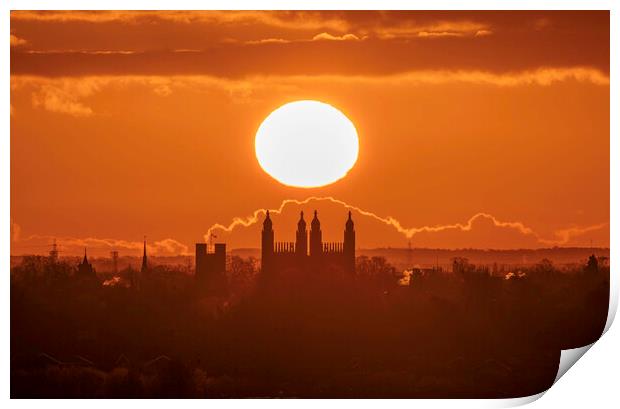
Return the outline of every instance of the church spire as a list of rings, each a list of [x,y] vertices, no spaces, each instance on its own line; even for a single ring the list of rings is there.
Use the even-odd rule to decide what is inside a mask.
[[[300,213],[300,218],[297,225],[295,251],[298,256],[303,256],[303,257],[307,256],[308,248],[308,236],[306,223],[304,219],[304,213],[302,210]]]
[[[146,242],[146,236],[144,236],[143,249],[143,257],[141,271],[143,272],[147,270],[147,261]]]
[[[78,266],[78,275],[80,276],[87,277],[91,277],[95,275],[95,271],[92,267],[92,265],[88,262],[87,257],[87,252],[85,247],[84,252],[84,257],[82,261]]]
[[[270,231],[272,228],[272,222],[270,216],[269,210],[267,210],[265,219],[263,223],[263,230],[266,231]]]
[[[300,218],[298,222],[298,231],[305,231],[306,229],[306,223],[304,219],[304,213],[302,210],[300,213]]]
[[[317,210],[314,210],[314,216],[312,221],[311,224],[312,229],[316,230],[320,230],[320,222],[318,218],[318,214]]]
[[[345,225],[347,230],[353,230],[354,228],[354,223],[352,219],[352,214],[350,210],[348,213],[348,220],[347,220]]]
[[[348,213],[348,218],[345,224],[343,250],[345,261],[346,270],[350,273],[355,273],[355,234],[354,223],[352,219],[352,214],[350,210]]]
[[[272,266],[271,262],[273,257],[274,249],[274,234],[272,226],[272,222],[270,216],[269,210],[267,210],[265,216],[263,224],[263,229],[261,233],[261,270],[264,272],[268,272]]]
[[[322,239],[322,234],[320,224],[318,217],[318,213],[315,209],[314,213],[314,217],[311,222],[310,241],[310,256],[314,256],[314,257],[322,255],[322,246],[323,248]]]

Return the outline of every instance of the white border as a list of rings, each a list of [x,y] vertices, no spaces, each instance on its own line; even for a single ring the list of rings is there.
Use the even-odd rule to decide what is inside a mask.
[[[238,0],[234,2],[218,0],[208,1],[186,0],[165,1],[159,0],[146,1],[126,0],[91,1],[75,0],[5,0],[2,4],[1,20],[6,39],[10,29],[10,9],[38,10],[53,9],[188,9],[192,10],[209,9],[359,9],[470,10],[550,10],[585,9],[611,10],[611,20],[610,115],[611,123],[610,160],[611,172],[610,257],[614,262],[619,254],[616,247],[619,222],[613,210],[618,208],[618,155],[620,147],[618,143],[618,92],[616,79],[618,72],[618,7],[614,1],[540,0],[510,0],[496,1],[482,0],[462,1],[454,0],[420,1],[388,0],[376,1],[360,0],[353,2],[321,0],[302,0],[294,2],[282,0],[266,0],[260,1]],[[9,83],[10,45],[5,39],[0,68],[4,80],[0,84],[4,97],[0,103],[3,133],[0,142],[0,188],[2,192],[1,209],[5,216],[0,221],[0,241],[2,270],[5,274],[1,282],[3,299],[1,340],[3,352],[0,359],[0,386],[3,397],[8,398],[10,381],[8,352],[10,347],[9,336],[9,255],[10,241],[9,237],[10,203],[9,199],[10,185],[10,94]],[[569,389],[561,388],[566,395],[551,394],[555,400],[547,404],[576,404],[575,397],[591,399],[588,390],[596,394],[593,398],[602,403],[618,402],[616,389],[610,381],[617,379],[606,357],[612,357],[612,365],[618,364],[618,353],[613,342],[604,340],[597,342],[607,349],[598,352],[598,366],[589,374],[579,374],[583,383]],[[524,404],[537,399],[543,394],[531,397],[505,400],[420,400],[413,401],[381,400],[380,404],[398,407],[422,404],[433,407],[500,407]],[[618,273],[612,261],[610,305],[606,331],[610,328],[618,306]],[[250,402],[254,406],[262,407],[294,404],[301,407],[315,405],[314,401],[282,401],[261,400]],[[211,400],[206,403],[202,401],[184,401],[189,405],[212,405],[223,408],[240,405],[238,400],[215,401]],[[81,405],[85,402],[74,401],[47,401],[44,405]],[[89,401],[89,405],[104,407],[110,405],[108,401]],[[321,401],[322,405],[335,406],[345,402],[337,400]],[[31,402],[22,400],[9,402],[16,406],[29,406]],[[168,402],[161,400],[148,403],[157,407],[167,406]],[[367,406],[373,405],[374,401],[356,401],[355,405]],[[612,329],[611,333],[617,344],[619,331]],[[114,401],[126,405],[135,405],[129,401]],[[605,391],[596,386],[609,385]],[[600,345],[594,345],[592,349],[597,350]]]

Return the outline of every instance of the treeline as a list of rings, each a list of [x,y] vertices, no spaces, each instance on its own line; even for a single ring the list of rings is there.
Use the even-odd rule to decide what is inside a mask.
[[[589,344],[600,336],[606,319],[609,290],[609,269],[594,259],[571,273],[558,270],[547,260],[529,268],[500,275],[462,259],[454,259],[453,272],[421,270],[407,272],[407,279],[382,257],[358,257],[355,277],[330,269],[303,274],[283,274],[281,280],[263,280],[257,260],[232,257],[228,261],[229,296],[209,298],[184,267],[153,266],[145,275],[128,268],[113,276],[79,277],[75,265],[32,256],[11,270],[11,397],[515,397],[541,392],[553,383],[561,350]]]

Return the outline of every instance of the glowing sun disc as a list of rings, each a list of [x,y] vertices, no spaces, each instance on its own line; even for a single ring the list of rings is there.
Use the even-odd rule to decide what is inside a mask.
[[[328,104],[311,100],[304,100],[288,103],[274,110],[261,124],[256,134],[255,143],[256,158],[265,172],[281,183],[290,186],[307,188],[324,186],[335,182],[344,177],[357,161],[359,146],[358,136],[354,125],[342,112]]]

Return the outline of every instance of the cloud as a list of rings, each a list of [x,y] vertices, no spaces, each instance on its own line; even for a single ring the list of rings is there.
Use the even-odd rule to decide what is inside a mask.
[[[155,255],[172,255],[183,254],[181,255],[189,254],[189,250],[187,246],[173,239],[168,238],[160,241],[156,241],[150,245],[150,248]]]
[[[206,241],[213,234],[231,239],[230,235],[241,229],[249,228],[257,225],[264,219],[267,209],[273,217],[283,216],[290,220],[280,225],[294,225],[294,219],[305,206],[312,204],[315,208],[325,204],[336,205],[336,214],[341,209],[353,211],[357,227],[362,222],[363,228],[355,227],[359,230],[376,233],[383,228],[382,234],[377,235],[381,240],[371,243],[384,246],[391,231],[401,236],[401,240],[392,241],[403,244],[403,240],[411,240],[419,247],[452,248],[533,248],[547,246],[558,246],[571,244],[572,235],[604,229],[607,223],[577,228],[556,231],[553,238],[542,237],[530,227],[520,221],[509,221],[501,220],[490,214],[482,212],[475,214],[465,222],[428,226],[406,227],[396,218],[389,216],[380,216],[373,212],[353,205],[332,197],[326,197],[309,197],[303,200],[291,199],[283,200],[277,208],[255,210],[251,215],[244,217],[235,217],[227,224],[216,223],[209,228],[204,236]],[[362,239],[368,243],[368,237]],[[328,211],[323,207],[323,212]]]
[[[349,204],[341,200],[330,197],[319,197],[313,196],[303,200],[291,199],[287,199],[283,200],[278,208],[267,209],[263,208],[255,210],[251,216],[233,218],[232,222],[227,225],[216,223],[209,228],[204,236],[205,240],[216,230],[220,230],[226,232],[231,232],[238,227],[249,227],[257,223],[260,217],[264,216],[268,210],[272,214],[282,214],[287,206],[292,204],[297,205],[305,205],[311,202],[321,202],[325,201],[337,204],[347,209],[355,211],[361,215],[369,217],[392,227],[407,238],[410,238],[417,233],[423,232],[444,230],[450,228],[459,228],[463,230],[470,230],[472,221],[481,216],[486,216],[480,212],[469,220],[467,225],[458,224],[445,226],[434,227],[404,228],[398,220],[390,216],[386,217],[381,217],[372,212],[357,207]],[[523,225],[514,225],[519,228],[525,229]]]
[[[333,12],[311,11],[250,11],[246,10],[228,11],[195,11],[191,10],[141,11],[95,11],[91,10],[71,11],[24,11],[11,12],[11,21],[70,22],[105,23],[118,22],[128,24],[150,24],[161,21],[185,24],[205,23],[213,25],[260,24],[275,28],[303,31],[317,29],[328,29],[341,35],[322,33],[318,35],[327,40],[352,40],[360,38],[359,33],[382,39],[418,37],[422,31],[436,37],[440,33],[455,33],[455,35],[474,36],[478,31],[489,30],[489,24],[460,19],[416,22],[414,18],[425,15],[419,13],[415,16],[404,12]],[[359,34],[344,34],[354,30]],[[359,18],[365,14],[372,18]]]
[[[337,31],[342,31],[348,28],[349,24],[346,20],[335,15],[329,16],[317,11],[249,11],[245,10],[231,11],[219,11],[215,10],[203,11],[187,10],[145,11],[94,11],[90,10],[76,11],[15,11],[11,12],[11,20],[20,21],[75,22],[101,23],[118,22],[133,24],[142,22],[167,21],[186,24],[195,23],[222,24],[248,23],[261,24],[275,27],[299,30],[322,28],[330,28]]]
[[[13,245],[12,252],[22,254],[26,252],[32,252],[32,248],[44,249],[49,248],[51,244],[55,239],[63,255],[76,255],[83,254],[85,247],[89,252],[89,254],[103,254],[108,255],[110,251],[115,250],[123,252],[128,252],[137,255],[141,254],[143,247],[143,241],[130,241],[119,239],[88,237],[84,238],[72,237],[59,237],[47,235],[37,235],[35,234],[18,240],[14,240]],[[163,256],[186,255],[190,254],[188,246],[176,240],[169,238],[159,240],[147,243],[147,251],[149,255],[158,256]]]
[[[16,47],[24,45],[28,43],[25,39],[20,38],[12,34],[10,34],[10,46],[12,47]]]
[[[421,32],[434,33],[449,32],[473,37],[478,31],[490,31],[490,24],[460,18],[459,12],[453,12],[454,18],[437,19],[433,13],[396,11],[388,12],[364,11],[366,12],[352,11],[347,12],[323,11],[251,11],[247,10],[221,11],[216,10],[202,11],[189,10],[141,11],[84,10],[78,11],[34,11],[23,10],[11,12],[11,21],[68,22],[105,23],[118,22],[128,24],[150,24],[161,21],[188,24],[202,23],[214,25],[251,24],[260,24],[276,28],[296,30],[328,29],[339,33],[356,32],[374,37],[387,39],[417,37]]]
[[[241,103],[251,102],[255,92],[269,90],[294,90],[309,83],[326,82],[402,87],[420,85],[438,85],[456,83],[504,87],[529,86],[547,86],[566,81],[575,81],[601,86],[609,86],[609,78],[599,70],[582,67],[574,68],[542,68],[537,70],[503,74],[478,71],[448,71],[444,70],[428,71],[415,71],[395,75],[373,76],[352,76],[330,75],[308,76],[254,76],[241,79],[228,79],[205,75],[199,76],[100,76],[51,78],[35,76],[11,75],[11,91],[27,90],[31,92],[33,106],[52,112],[71,115],[77,117],[87,117],[96,113],[86,102],[89,97],[109,87],[143,86],[151,89],[155,94],[163,97],[172,94],[175,89],[211,90],[218,89],[225,91],[234,102]]]
[[[310,40],[306,39],[296,39],[270,38],[254,40],[250,40],[243,42],[248,45],[267,44],[280,44],[301,43],[305,43],[313,41],[358,41],[363,39],[353,34],[333,35],[327,32],[323,32],[314,36]],[[237,41],[231,40],[229,41],[235,43]]]
[[[131,50],[77,50],[69,49],[55,50],[27,50],[23,52],[29,54],[42,55],[67,54],[100,55],[128,55],[137,53]],[[180,52],[187,51],[189,50],[173,50],[176,52]]]
[[[423,38],[427,37],[431,38],[436,37],[434,38],[441,37],[462,37],[464,33],[450,32],[429,32],[423,31],[418,33],[418,37],[422,37]]]
[[[80,100],[89,96],[100,89],[101,81],[80,81],[62,80],[55,82],[42,84],[32,95],[32,102],[34,107],[40,107],[51,112],[67,114],[78,117],[86,117],[93,114],[93,110],[89,107],[83,104]]]
[[[459,70],[455,71],[445,70],[433,70],[419,71],[384,77],[385,81],[401,81],[417,83],[439,84],[450,83],[467,83],[500,86],[516,86],[529,85],[548,86],[558,82],[571,81],[585,82],[605,86],[609,86],[609,77],[599,70],[586,67],[572,67],[570,68],[542,68],[517,72],[505,73],[495,73],[486,71],[468,70]]]
[[[13,221],[13,219],[11,219],[10,224],[10,240],[11,242],[19,240],[21,232],[21,226]]]
[[[319,41],[323,40],[332,41],[359,41],[360,39],[359,37],[353,34],[346,34],[339,36],[330,34],[326,32],[322,32],[322,33],[316,35],[311,39],[314,41]]]
[[[584,227],[571,227],[558,230],[554,232],[554,239],[541,239],[541,242],[553,245],[561,244],[562,245],[577,241],[584,238],[583,236],[589,233],[596,232],[601,232],[605,234],[605,230],[607,230],[607,241],[609,237],[608,231],[609,227],[609,223],[602,223]]]
[[[394,73],[422,69],[474,69],[512,71],[544,66],[594,66],[608,73],[609,67],[609,13],[605,11],[584,11],[567,13],[536,11],[522,12],[400,11],[146,11],[15,11],[11,13],[11,29],[29,39],[28,47],[11,48],[11,73],[60,75],[128,74],[215,74],[230,76],[286,71],[311,75],[322,73],[362,74],[377,70]],[[39,52],[65,50],[68,55],[41,56],[21,52],[26,49]],[[363,45],[353,41],[311,41],[317,34],[325,39],[364,39]],[[579,41],[569,41],[565,31],[555,27],[570,27],[573,33],[579,33]],[[536,32],[535,25],[553,19],[552,29]],[[202,50],[187,56],[174,55],[170,50]],[[134,51],[134,56],[112,54],[117,50]],[[111,55],[98,55],[91,50],[100,50]]]
[[[180,76],[174,77],[152,76],[103,76],[59,78],[51,79],[42,77],[20,76],[11,76],[11,91],[25,90],[31,92],[32,107],[43,109],[50,112],[69,115],[76,117],[88,117],[96,114],[93,108],[88,105],[88,98],[106,89],[134,86],[140,86],[148,88],[157,96],[166,97],[172,94],[175,90],[182,89],[203,90],[207,92],[217,89],[226,92],[232,101],[242,104],[250,102],[255,91],[268,89],[283,89],[288,86],[275,84],[261,84],[257,82],[245,80],[236,81],[226,80],[208,76]]]
[[[407,41],[383,41],[351,33],[339,34],[324,32],[299,38],[273,37],[235,41],[225,45],[214,46],[203,50],[179,48],[142,51],[120,50],[28,50],[12,49],[11,54],[11,75],[34,75],[51,77],[114,76],[138,76],[143,75],[160,76],[201,75],[239,79],[257,76],[320,76],[329,75],[354,76],[384,76],[429,72],[457,73],[461,72],[486,73],[507,77],[530,73],[540,74],[541,69],[556,72],[580,69],[607,73],[609,64],[601,59],[597,62],[589,58],[587,52],[567,53],[568,43],[560,43],[548,50],[535,50],[527,54],[523,50],[511,51],[496,42],[508,41],[503,38],[494,42],[466,40],[455,42],[441,40],[446,37],[464,37],[462,33],[451,31],[424,31],[415,33],[415,38]],[[437,39],[427,43],[420,35]]]
[[[251,40],[244,42],[247,44],[253,45],[258,44],[284,44],[289,43],[292,41],[279,38],[266,38],[268,39]]]
[[[483,29],[476,31],[476,32],[474,36],[476,37],[480,37],[492,35],[494,33],[490,30],[484,29]]]
[[[492,33],[489,24],[470,21],[456,20],[454,21],[447,21],[431,22],[420,24],[416,24],[408,22],[404,24],[398,24],[375,28],[374,36],[384,39],[399,39],[422,38],[455,37],[475,37],[479,32]]]
[[[542,236],[524,222],[515,220],[502,220],[488,213],[480,212],[461,222],[422,226],[406,226],[395,217],[383,216],[335,198],[327,197],[309,197],[303,200],[291,199],[283,200],[278,207],[257,209],[245,217],[234,217],[228,224],[214,223],[203,236],[206,242],[213,233],[218,240],[226,242],[230,248],[241,247],[257,247],[261,224],[268,209],[276,227],[277,240],[282,240],[286,234],[292,233],[298,219],[300,210],[305,210],[308,222],[311,209],[318,209],[322,224],[324,240],[329,242],[334,236],[340,240],[347,210],[352,211],[358,236],[358,244],[365,248],[391,246],[403,248],[408,240],[416,247],[437,248],[476,248],[489,249],[534,248],[557,246],[589,246],[592,236],[596,239],[595,244],[608,246],[609,224],[604,223],[588,226],[577,226],[559,229],[549,237]],[[144,242],[116,239],[89,237],[85,238],[32,235],[21,239],[19,226],[12,223],[12,241],[11,250],[12,254],[45,253],[55,239],[63,255],[80,255],[86,247],[90,255],[107,255],[114,250],[140,256]],[[148,255],[157,256],[191,255],[190,247],[172,238],[147,242]],[[325,220],[341,220],[341,223],[332,223]]]

